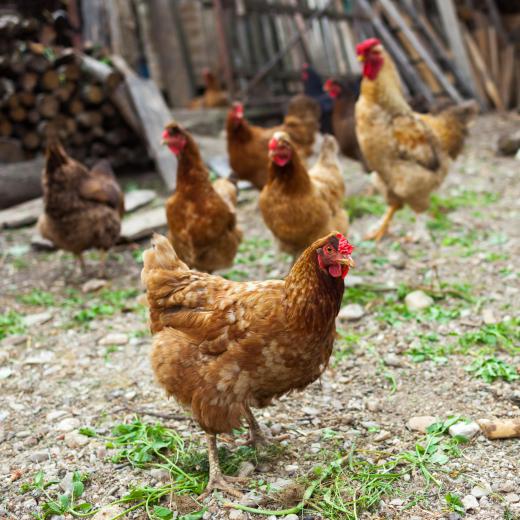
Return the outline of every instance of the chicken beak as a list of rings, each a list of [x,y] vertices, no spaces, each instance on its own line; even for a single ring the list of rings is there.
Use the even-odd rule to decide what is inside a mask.
[[[365,59],[364,55],[358,55],[357,58],[359,62],[364,62],[365,60]]]
[[[349,267],[350,268],[354,268],[355,266],[355,262],[351,256],[350,255],[348,256],[340,259],[339,262],[341,265],[345,265]]]

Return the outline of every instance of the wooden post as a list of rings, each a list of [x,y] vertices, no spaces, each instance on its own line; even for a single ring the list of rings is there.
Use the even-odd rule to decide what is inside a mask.
[[[218,42],[220,53],[220,58],[226,79],[227,87],[230,97],[233,98],[234,87],[233,80],[233,72],[230,54],[228,46],[228,42],[226,34],[226,30],[224,22],[224,12],[221,0],[213,0],[217,28]]]
[[[171,119],[171,114],[161,94],[153,80],[141,78],[135,74],[122,57],[113,55],[112,60],[117,69],[123,74],[138,115],[141,122],[148,146],[149,151],[155,162],[158,170],[169,190],[175,189],[176,181],[177,161],[171,152],[161,145],[161,137],[164,127]]]

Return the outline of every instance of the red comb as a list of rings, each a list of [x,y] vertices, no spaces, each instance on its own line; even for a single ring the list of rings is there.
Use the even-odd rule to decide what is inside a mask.
[[[338,252],[345,255],[349,255],[353,252],[354,248],[354,246],[348,242],[348,240],[340,233],[339,232],[336,236],[339,240]]]
[[[356,46],[356,51],[357,55],[363,55],[369,50],[373,47],[381,44],[380,40],[376,38],[369,38],[360,43]]]
[[[269,150],[276,150],[278,145],[278,142],[276,138],[274,136],[269,142],[268,146]]]

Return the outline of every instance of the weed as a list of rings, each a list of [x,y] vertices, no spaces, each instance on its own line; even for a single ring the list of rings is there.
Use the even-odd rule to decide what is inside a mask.
[[[55,305],[55,301],[54,296],[50,293],[46,291],[39,289],[33,289],[28,293],[19,297],[19,301],[24,304],[38,306],[44,306],[46,307]]]
[[[353,354],[354,350],[354,346],[358,343],[361,338],[361,335],[355,333],[351,333],[341,329],[338,329],[339,340],[337,346],[333,351],[334,360],[333,361],[333,366],[336,367],[344,358],[348,357]]]
[[[76,301],[76,306],[82,305],[86,307],[75,313],[73,316],[74,321],[84,324],[102,316],[109,316],[113,315],[117,312],[125,310],[130,310],[135,308],[135,302],[128,302],[139,294],[139,290],[135,288],[130,289],[114,290],[104,290],[87,305],[83,300]],[[67,304],[68,306],[71,302],[70,300]]]
[[[498,379],[502,379],[503,381],[510,382],[520,379],[520,376],[515,367],[505,362],[494,357],[479,357],[472,362],[466,369],[468,372],[472,372],[476,376],[481,378],[488,383],[491,383]]]
[[[359,304],[364,306],[378,298],[378,294],[369,286],[362,285],[358,285],[353,287],[349,286],[345,287],[343,298],[343,305],[355,303]]]
[[[25,326],[23,322],[22,315],[12,310],[10,310],[1,314],[0,315],[0,340],[10,335],[21,334],[25,332]]]
[[[418,363],[430,360],[440,364],[445,364],[448,360],[447,356],[452,352],[450,347],[440,343],[437,335],[433,334],[427,335],[419,335],[417,339],[411,347],[406,352],[414,362]]]
[[[461,499],[458,494],[449,492],[445,496],[445,500],[449,510],[464,515],[465,513],[465,509]]]
[[[365,215],[383,216],[386,206],[382,198],[377,196],[361,195],[357,195],[345,199],[344,206],[348,212],[351,219],[354,220]]]
[[[476,331],[466,333],[459,337],[459,344],[465,352],[475,345],[480,345],[488,347],[492,349],[500,348],[512,354],[516,354],[520,353],[520,318],[513,318],[509,320],[485,325]]]

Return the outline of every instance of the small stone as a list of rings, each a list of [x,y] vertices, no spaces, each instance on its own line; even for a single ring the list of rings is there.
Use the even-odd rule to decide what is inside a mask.
[[[317,442],[319,443],[312,443],[309,451],[314,454],[319,453],[321,450],[321,443]]]
[[[127,213],[132,212],[139,208],[144,206],[152,202],[156,196],[155,191],[151,190],[144,189],[142,190],[135,190],[125,193],[125,212]]]
[[[244,520],[247,518],[244,512],[240,511],[241,510],[232,509],[228,514],[228,518],[231,520]]]
[[[60,482],[60,486],[63,491],[67,494],[68,494],[72,493],[73,487],[73,476],[74,476],[73,472],[67,472],[65,476]]]
[[[454,437],[457,436],[463,436],[469,439],[476,435],[480,430],[480,426],[475,422],[471,422],[469,423],[459,423],[455,424],[449,428],[449,434]]]
[[[290,514],[286,516],[285,515],[284,520],[299,520],[299,519],[298,515],[294,514]]]
[[[278,423],[274,423],[276,424],[272,424],[270,428],[272,436],[273,435],[278,435],[281,433],[282,429],[282,425]]]
[[[90,279],[82,285],[81,289],[83,293],[87,293],[94,292],[99,290],[107,285],[107,280],[101,279]]]
[[[29,357],[25,359],[23,363],[26,365],[36,365],[49,363],[53,360],[55,355],[54,352],[47,350],[38,350],[35,355]]]
[[[48,451],[44,450],[42,451],[36,451],[31,453],[29,457],[29,459],[33,462],[42,462],[49,459],[49,455]]]
[[[427,428],[439,420],[433,416],[417,416],[409,419],[407,425],[408,429],[422,433],[426,433]]]
[[[479,508],[479,504],[476,498],[472,495],[467,495],[462,499],[462,503],[465,511],[476,510]]]
[[[150,476],[159,482],[168,482],[170,479],[170,473],[168,470],[161,468],[154,468],[150,470]]]
[[[381,410],[382,408],[381,403],[379,400],[375,399],[370,399],[366,401],[366,409],[372,412],[377,412]]]
[[[450,512],[447,518],[447,520],[461,520],[461,515],[455,512]]]
[[[475,485],[471,490],[471,495],[472,495],[477,498],[481,498],[487,496],[491,493],[491,488],[490,490],[489,486],[483,485]]]
[[[395,506],[402,506],[404,504],[404,500],[397,498],[396,499],[392,499],[389,503],[390,505]]]
[[[55,425],[55,429],[58,431],[63,432],[70,432],[78,428],[79,428],[80,424],[79,420],[75,418],[66,418],[61,421]]]
[[[498,140],[497,147],[500,154],[508,156],[514,156],[520,148],[520,131],[518,131],[511,133],[509,131],[506,133],[501,135]]]
[[[90,520],[110,520],[115,517],[119,517],[123,511],[120,507],[116,506],[109,506],[101,510],[96,513]]]
[[[358,304],[348,304],[340,309],[338,316],[340,320],[350,321],[354,321],[358,320],[364,316],[365,312],[362,306]]]
[[[374,441],[377,442],[382,442],[389,439],[391,437],[391,433],[390,432],[385,430],[381,430],[374,438]]]
[[[240,499],[240,504],[244,505],[248,507],[255,507],[259,505],[263,499],[264,497],[258,493],[255,492],[255,491],[251,491],[246,494]]]
[[[352,274],[349,274],[345,279],[345,286],[348,287],[353,287],[361,285],[364,283],[364,278],[360,276]]]
[[[241,477],[247,477],[251,475],[254,471],[255,467],[251,462],[247,461],[242,461],[238,468],[238,476]]]
[[[482,311],[482,318],[485,324],[489,325],[497,322],[497,319],[492,308],[484,308]]]
[[[511,480],[507,480],[503,482],[496,485],[496,491],[508,493],[509,492],[514,492],[517,487],[513,481]]]
[[[128,342],[128,335],[121,333],[111,333],[102,338],[98,343],[98,344],[102,346],[113,345],[126,345]]]
[[[428,308],[435,302],[431,297],[421,290],[417,290],[410,293],[405,297],[405,303],[408,310],[412,312]]]
[[[0,370],[0,380],[4,380],[8,378],[13,374],[13,370],[11,368],[7,367],[1,367]]]
[[[505,495],[504,498],[508,503],[516,503],[520,502],[520,496],[516,493],[509,493]]]
[[[392,251],[392,252],[388,254],[388,260],[393,267],[397,269],[403,269],[406,267],[407,259],[406,255],[404,253],[397,251]]]
[[[291,485],[292,485],[293,481],[288,479],[280,478],[278,478],[270,484],[270,489],[275,491],[279,491],[284,489]]]
[[[320,412],[318,408],[308,406],[304,406],[302,409],[303,413],[306,415],[313,417],[317,416]]]
[[[365,429],[374,429],[379,428],[379,424],[377,422],[373,421],[362,421],[361,424]]]
[[[395,354],[391,353],[384,355],[383,357],[384,364],[391,367],[402,367],[403,365],[403,361],[401,357]]]
[[[41,325],[51,320],[53,316],[47,312],[42,312],[44,313],[31,314],[23,317],[22,321],[26,327],[29,327]]]
[[[67,446],[72,449],[77,449],[86,446],[91,440],[86,436],[76,432],[69,432],[64,436],[64,441]]]
[[[55,410],[50,412],[46,415],[46,417],[47,421],[52,422],[66,415],[68,415],[68,412],[61,410]]]
[[[290,475],[292,475],[296,473],[298,471],[299,467],[297,464],[290,464],[285,466],[285,472]]]

